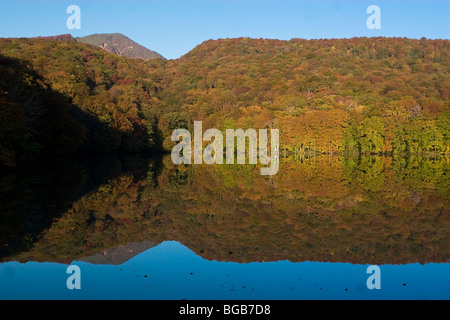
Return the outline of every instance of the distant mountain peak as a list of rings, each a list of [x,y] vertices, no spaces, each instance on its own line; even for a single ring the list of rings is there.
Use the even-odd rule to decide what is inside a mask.
[[[112,33],[108,34],[95,34],[83,37],[75,38],[79,42],[90,44],[101,48],[106,51],[123,56],[130,58],[138,58],[146,60],[156,58],[160,58],[164,59],[164,57],[158,53],[154,51],[148,49],[130,39],[124,35],[119,33]]]

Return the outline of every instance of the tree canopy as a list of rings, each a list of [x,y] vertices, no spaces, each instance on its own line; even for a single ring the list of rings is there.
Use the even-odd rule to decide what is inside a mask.
[[[308,40],[294,39],[288,41],[244,38],[211,40],[204,42],[177,60],[152,59],[147,61],[117,56],[90,45],[72,41],[41,39],[0,39],[0,144],[1,164],[10,166],[35,154],[50,153],[130,153],[148,150],[170,150],[173,144],[170,140],[172,129],[182,127],[192,130],[193,120],[203,120],[205,128],[226,129],[229,124],[237,128],[280,128],[281,148],[289,152],[336,153],[347,152],[371,154],[390,153],[419,154],[423,153],[446,154],[450,151],[449,136],[450,109],[449,40],[438,40],[376,37],[365,38]]]

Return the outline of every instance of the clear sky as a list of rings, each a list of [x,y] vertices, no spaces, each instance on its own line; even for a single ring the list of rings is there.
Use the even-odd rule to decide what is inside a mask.
[[[23,37],[46,36],[70,33],[74,36],[84,36],[96,33],[121,33],[144,46],[160,53],[169,59],[177,58],[186,53],[202,42],[211,39],[243,37],[262,38],[272,38],[286,40],[293,38],[346,38],[364,36],[389,36],[414,38],[449,39],[450,29],[450,0],[411,1],[393,0],[312,1],[292,0],[124,0],[46,0],[42,1],[0,0],[0,37]],[[69,30],[66,25],[66,20],[71,15],[66,13],[67,7],[73,4],[81,8],[81,30]],[[370,15],[365,12],[369,5],[378,5],[381,10],[381,29],[367,29],[366,21]]]

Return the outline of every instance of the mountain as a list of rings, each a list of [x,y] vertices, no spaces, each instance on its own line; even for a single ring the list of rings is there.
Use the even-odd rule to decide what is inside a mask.
[[[158,53],[154,51],[148,49],[144,47],[125,36],[119,33],[114,33],[110,34],[95,34],[84,37],[80,37],[76,38],[77,41],[97,46],[109,52],[113,53],[130,58],[138,58],[146,60],[156,58],[160,58],[164,59],[164,57]]]
[[[152,140],[156,143],[156,132],[152,132],[156,125],[152,109],[157,100],[154,90],[154,82],[147,73],[156,64],[166,62],[161,59],[144,60],[123,58],[94,46],[74,41],[65,41],[38,38],[30,39],[0,39],[0,163],[12,166],[19,162],[54,154],[130,153],[153,149]]]
[[[370,38],[361,37],[348,39],[290,40],[240,38],[211,40],[204,42],[179,59],[169,61],[162,83],[163,89],[159,95],[164,102],[164,111],[170,127],[178,127],[181,122],[192,126],[194,120],[202,120],[205,128],[280,128],[280,150],[295,153],[329,153],[352,152],[369,154],[380,153],[395,153],[450,152],[450,76],[450,40],[440,40],[374,37]],[[166,139],[164,145],[172,146],[170,139]],[[165,132],[164,136],[170,137],[170,132]]]
[[[31,155],[55,153],[71,154],[75,152],[85,154],[111,152],[125,153],[164,149],[169,152],[173,147],[172,131],[177,128],[192,129],[193,120],[202,120],[205,128],[278,128],[280,132],[280,151],[290,153],[416,154],[450,154],[450,41],[441,39],[365,38],[308,40],[302,39],[280,40],[243,38],[211,40],[204,42],[179,59],[129,59],[105,51],[100,47],[63,38],[70,41],[57,41],[53,39],[0,39],[0,127],[0,163],[12,167],[22,160],[29,160]],[[122,38],[123,49],[128,38],[118,35],[94,35],[86,39],[110,49]],[[128,47],[139,48],[129,43]]]
[[[0,201],[2,221],[18,221],[17,216],[35,209],[48,227],[50,212],[70,214],[53,226],[39,246],[33,244],[32,260],[56,251],[59,260],[91,255],[128,242],[177,240],[207,258],[240,261],[280,260],[351,261],[355,263],[411,263],[427,249],[428,260],[448,261],[446,200],[449,196],[448,156],[441,158],[440,154],[450,155],[450,39],[365,38],[313,40],[293,39],[289,41],[243,38],[206,41],[179,59],[130,59],[107,52],[98,47],[68,39],[0,39],[0,166],[21,168],[23,163],[36,164],[34,157],[60,155],[124,154],[172,148],[171,133],[176,128],[192,128],[193,120],[203,120],[203,128],[280,128],[280,149],[297,154],[349,152],[354,160],[337,164],[315,157],[310,166],[285,167],[273,178],[246,175],[247,169],[237,166],[205,166],[197,168],[170,167],[154,179],[157,169],[143,180],[131,175],[122,176],[70,206],[66,197],[58,196],[61,211],[46,197],[54,193],[26,188],[23,194],[4,186],[25,185],[7,177],[2,180],[0,200],[15,197],[13,201]],[[8,237],[15,222],[0,227],[0,248],[12,247]],[[73,177],[54,170],[72,186],[85,175],[76,174],[75,167],[69,171]],[[431,153],[427,165],[420,163],[418,154]],[[358,157],[362,154],[388,154],[394,157]],[[36,235],[37,224],[34,218],[27,224]],[[69,189],[53,182],[59,178],[46,183],[61,190]],[[320,182],[312,178],[320,174],[327,174]],[[396,156],[404,153],[412,155],[406,159]],[[445,162],[446,168],[439,167],[437,161]],[[44,197],[38,206],[32,201]],[[211,214],[212,202],[216,212]]]

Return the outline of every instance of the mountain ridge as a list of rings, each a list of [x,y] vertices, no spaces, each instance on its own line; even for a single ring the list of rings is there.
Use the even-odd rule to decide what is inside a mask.
[[[146,60],[157,58],[165,59],[162,55],[145,47],[134,41],[122,34],[118,33],[113,33],[109,34],[93,34],[88,36],[82,37],[76,37],[75,40],[79,42],[94,45],[101,48],[106,51],[130,58],[138,58]]]
[[[41,124],[29,110],[30,102],[22,98],[32,90],[25,76],[12,83],[8,79],[7,74],[14,78],[15,70],[11,68],[11,61],[27,75],[45,84],[60,98],[74,105],[61,108],[74,111],[66,116],[78,122],[79,152],[96,151],[140,152],[145,146],[170,151],[174,146],[170,138],[174,128],[192,129],[193,121],[201,119],[206,126],[217,128],[280,128],[280,148],[283,152],[315,154],[320,153],[336,154],[345,152],[367,154],[450,154],[449,116],[450,81],[449,77],[450,41],[383,37],[318,40],[293,39],[288,40],[240,38],[205,41],[183,56],[175,60],[152,59],[148,60],[122,58],[99,47],[79,42],[35,39],[0,39],[0,53],[9,59],[3,59],[5,70],[0,88],[4,88],[5,119],[9,119],[17,106],[29,121],[6,121],[3,136],[10,156],[4,158],[11,166],[18,162],[9,160],[13,157],[25,159],[25,150],[35,154],[45,154],[36,146],[49,145],[46,141],[63,146],[65,142],[54,139],[55,125],[46,127],[47,133],[45,142],[28,123]],[[58,124],[61,132],[69,128],[53,113],[44,113],[39,109],[42,119],[50,118]],[[18,138],[20,131],[23,142],[11,144],[8,134]],[[18,94],[18,88],[23,88],[24,94]],[[92,116],[99,121],[86,120]],[[42,143],[34,146],[34,140]],[[60,36],[69,41],[73,38]],[[68,139],[75,134],[66,134]]]
[[[31,37],[27,39],[53,40],[62,41],[71,41],[93,45],[106,51],[112,53],[129,58],[136,58],[146,60],[157,58],[167,60],[162,55],[155,51],[149,49],[132,40],[126,36],[120,33],[104,33],[102,34],[94,34],[82,37],[74,37],[70,34],[63,34],[51,36],[45,36]],[[7,39],[17,39],[26,38],[28,37],[8,37]]]

